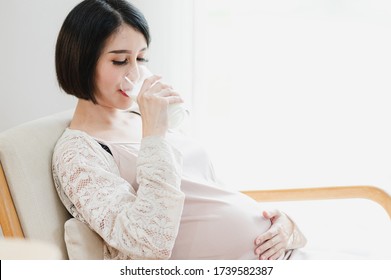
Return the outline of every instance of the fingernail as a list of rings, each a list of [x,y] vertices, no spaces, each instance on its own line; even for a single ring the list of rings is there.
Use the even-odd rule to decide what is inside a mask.
[[[258,238],[256,241],[256,245],[259,245],[260,244],[260,240]]]

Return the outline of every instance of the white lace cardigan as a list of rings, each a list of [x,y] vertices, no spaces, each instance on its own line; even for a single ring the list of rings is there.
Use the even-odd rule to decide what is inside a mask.
[[[55,185],[61,200],[72,216],[85,223],[102,237],[105,242],[104,255],[106,259],[169,259],[178,232],[184,201],[184,194],[180,189],[182,166],[182,155],[162,137],[153,136],[144,138],[141,143],[137,164],[137,178],[139,185],[137,193],[129,183],[121,177],[118,169],[112,156],[100,146],[96,140],[84,132],[67,128],[56,144],[53,155],[52,169]]]

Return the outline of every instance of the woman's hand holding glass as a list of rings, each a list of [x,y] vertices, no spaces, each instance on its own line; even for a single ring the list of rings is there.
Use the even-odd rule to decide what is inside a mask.
[[[277,259],[283,255],[288,249],[292,249],[293,236],[295,227],[294,223],[291,221],[287,215],[277,210],[272,211],[264,211],[263,215],[266,219],[270,219],[272,224],[269,230],[259,236],[255,240],[255,254],[262,260],[267,260],[265,259],[273,260]]]
[[[155,75],[146,79],[145,80],[137,97],[137,101],[142,118],[143,137],[152,136],[164,136],[168,129],[168,108],[169,104],[182,103],[183,101],[177,92],[170,86],[159,81],[161,77]]]

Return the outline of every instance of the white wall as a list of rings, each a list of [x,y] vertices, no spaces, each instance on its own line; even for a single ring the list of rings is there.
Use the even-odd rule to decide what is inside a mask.
[[[173,85],[175,89],[179,91],[185,100],[187,105],[191,108],[193,80],[193,40],[194,40],[192,32],[193,28],[193,0],[171,0],[167,1],[151,0],[135,0],[130,1],[142,10],[149,24],[152,40],[150,47],[149,58],[150,59],[149,66],[154,73],[162,75],[164,80]]]
[[[63,21],[70,10],[81,1],[77,0],[58,1],[46,0],[30,0],[12,1],[0,0],[0,32],[1,36],[0,57],[0,131],[4,130],[29,120],[74,107],[76,99],[59,90],[55,76],[54,57],[56,38]],[[151,26],[152,42],[150,56],[150,66],[153,71],[161,75],[183,93],[185,99],[190,99],[191,87],[191,77],[184,72],[191,70],[191,34],[185,31],[191,24],[191,6],[192,0],[188,1],[175,0],[167,1],[146,0],[146,1],[137,0],[132,2],[144,12]]]
[[[257,186],[260,182],[265,186],[305,186],[351,184],[374,184],[391,192],[391,136],[389,130],[391,115],[389,97],[391,90],[391,39],[389,35],[391,27],[391,1],[381,0],[310,1],[306,0],[292,1],[245,0],[241,2],[234,0],[198,0],[197,4],[205,14],[198,22],[196,54],[197,70],[196,85],[204,86],[203,90],[196,92],[200,135],[210,147],[210,152],[216,156],[216,166],[231,185]],[[227,160],[227,151],[238,161],[247,165],[241,172],[235,172],[235,164]]]
[[[31,1],[27,0],[15,1],[0,0],[0,32],[1,36],[0,53],[0,130],[1,131],[26,121],[70,108],[74,105],[74,99],[60,91],[55,78],[54,57],[55,44],[58,32],[62,23],[70,9],[79,1],[75,0],[61,1],[39,0]]]

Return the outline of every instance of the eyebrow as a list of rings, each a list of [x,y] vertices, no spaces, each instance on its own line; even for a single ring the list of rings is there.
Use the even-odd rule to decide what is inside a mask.
[[[109,53],[120,54],[125,53],[130,54],[133,52],[130,50],[114,50],[107,52]],[[147,47],[144,48],[139,51],[140,52],[142,52],[147,50]]]

